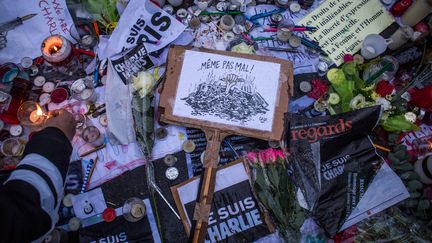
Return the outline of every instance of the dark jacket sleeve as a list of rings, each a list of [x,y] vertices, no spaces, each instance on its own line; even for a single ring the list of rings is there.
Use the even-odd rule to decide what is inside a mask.
[[[64,181],[68,169],[70,157],[72,152],[72,146],[70,142],[63,132],[59,128],[49,127],[33,135],[28,143],[25,148],[23,157],[29,154],[34,153],[38,154],[43,156],[53,163],[57,167],[61,174]]]
[[[61,130],[49,127],[33,135],[26,146],[22,160],[17,167],[11,174],[6,182],[0,186],[0,242],[29,242],[38,239],[48,232],[54,223],[52,215],[57,214],[58,206],[62,196],[65,176],[67,171],[72,148],[71,144]],[[48,201],[52,202],[47,204]]]

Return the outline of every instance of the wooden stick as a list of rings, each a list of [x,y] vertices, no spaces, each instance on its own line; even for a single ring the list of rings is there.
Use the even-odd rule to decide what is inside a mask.
[[[373,144],[374,147],[381,150],[388,152],[392,151],[391,150],[382,146],[375,144]]]
[[[208,221],[208,217],[210,213],[215,188],[217,165],[219,161],[217,161],[221,143],[225,135],[221,135],[219,130],[212,131],[206,132],[207,140],[207,147],[205,152],[204,163],[204,171],[202,175],[200,186],[198,201],[195,208],[194,216],[191,229],[191,241],[194,243],[199,243],[204,242],[207,233]]]
[[[80,155],[81,158],[86,156],[97,151],[102,149],[106,147],[106,144],[102,144],[104,145],[101,145],[92,149],[88,151],[83,153],[83,154]]]

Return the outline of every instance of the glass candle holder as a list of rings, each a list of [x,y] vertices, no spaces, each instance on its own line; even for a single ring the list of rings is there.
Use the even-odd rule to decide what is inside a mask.
[[[123,206],[122,210],[124,218],[128,221],[131,222],[136,222],[142,219],[146,214],[146,208],[144,203],[141,199],[137,198],[134,197],[127,200]]]
[[[85,101],[93,101],[93,102],[97,99],[97,95],[94,89],[93,82],[91,78],[87,77],[85,78],[79,79],[73,82],[70,88],[71,94],[72,92],[72,97],[78,100]]]
[[[48,37],[42,42],[41,49],[42,55],[45,60],[53,65],[63,65],[68,63],[73,59],[72,44],[66,38],[60,35],[53,35]]]
[[[277,39],[282,42],[288,42],[292,35],[291,29],[292,29],[294,25],[292,21],[285,19],[278,25],[277,32]]]
[[[23,103],[22,103],[18,110],[17,115],[18,119],[22,125],[29,126],[38,126],[42,124],[43,124],[47,117],[47,114],[44,108],[40,106],[37,102],[31,101],[27,101]]]
[[[24,144],[21,143],[18,139],[14,138],[8,138],[10,139],[6,139],[1,145],[1,153],[6,156],[10,156],[15,157],[21,156],[24,150]]]
[[[100,132],[98,128],[94,126],[89,126],[85,128],[82,134],[82,138],[88,143],[94,146],[95,147],[97,147],[103,144],[104,142],[104,137]]]

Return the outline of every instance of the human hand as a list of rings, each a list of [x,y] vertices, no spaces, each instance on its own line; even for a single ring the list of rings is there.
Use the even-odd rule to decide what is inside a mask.
[[[55,127],[61,130],[71,142],[76,132],[76,122],[72,114],[67,111],[63,109],[59,109],[61,110],[55,110],[49,113],[49,117],[45,122],[43,126],[43,128],[51,127]]]

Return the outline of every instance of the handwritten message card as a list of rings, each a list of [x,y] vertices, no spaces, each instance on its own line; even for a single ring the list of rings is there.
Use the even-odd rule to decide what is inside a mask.
[[[28,57],[35,58],[41,55],[40,46],[46,37],[57,34],[62,35],[69,40],[73,41],[69,31],[75,28],[65,0],[2,0],[0,3],[1,14],[0,15],[0,23],[14,20],[18,17],[22,17],[29,14],[38,14],[32,18],[23,22],[24,23],[7,32],[6,37],[6,47],[0,50],[0,63],[13,62],[18,64],[23,57]]]
[[[271,132],[272,128],[279,82],[280,68],[280,64],[276,63],[253,60],[187,50],[185,54],[177,89],[177,93],[173,107],[173,114],[177,116],[254,129]]]
[[[394,19],[386,10],[379,0],[327,0],[316,9],[299,22],[300,25],[314,26],[318,27],[318,31],[314,32],[308,32],[308,36],[319,43],[321,47],[338,66],[342,63],[342,59],[345,54],[351,54],[355,53],[360,49],[364,38],[369,34],[378,34],[394,22]]]

